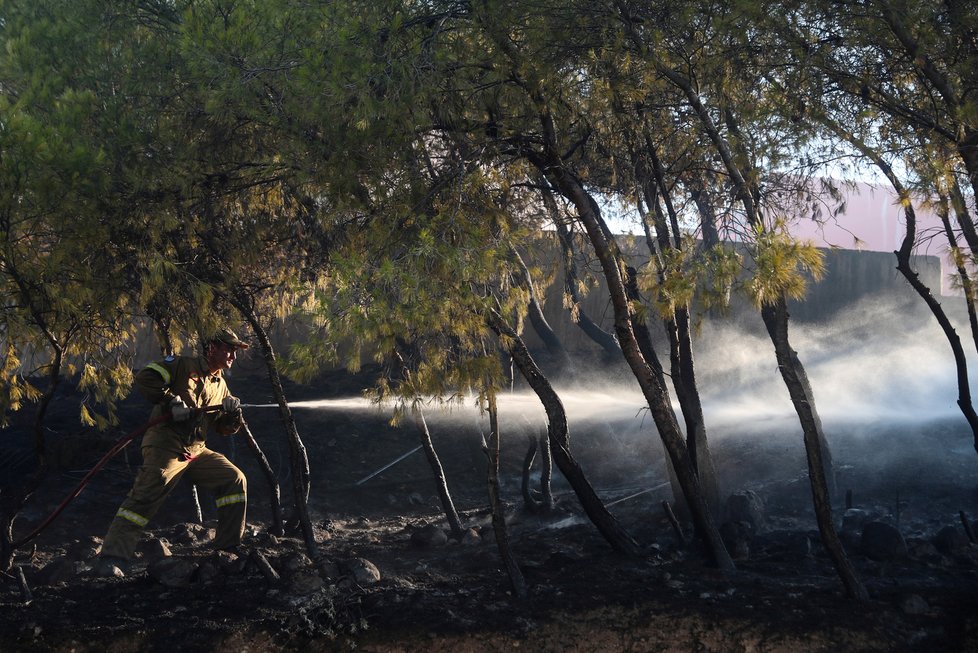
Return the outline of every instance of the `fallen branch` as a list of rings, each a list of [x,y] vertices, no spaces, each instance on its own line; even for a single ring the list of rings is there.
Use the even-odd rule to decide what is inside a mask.
[[[252,550],[250,556],[251,559],[256,565],[266,579],[270,581],[278,581],[281,577],[271,565],[265,556],[259,550]]]

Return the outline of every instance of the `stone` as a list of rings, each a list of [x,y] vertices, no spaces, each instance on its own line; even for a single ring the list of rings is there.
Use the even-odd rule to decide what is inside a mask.
[[[482,540],[477,530],[473,528],[470,528],[463,532],[460,542],[461,544],[471,546],[481,544]]]
[[[127,566],[124,561],[109,557],[98,559],[94,567],[94,572],[98,577],[107,578],[124,578],[126,575]]]
[[[759,495],[752,490],[747,490],[731,495],[727,500],[725,509],[726,521],[731,522],[746,522],[750,524],[755,534],[761,532],[765,529],[764,507],[763,502]]]
[[[68,558],[64,557],[53,561],[44,567],[40,572],[38,578],[39,584],[46,585],[55,585],[70,580],[77,572],[76,562]]]
[[[91,536],[75,542],[67,549],[66,556],[70,559],[75,561],[90,560],[98,556],[101,551],[102,541],[99,537]]]
[[[379,582],[381,578],[381,574],[378,568],[371,562],[363,558],[354,558],[345,562],[343,566],[349,575],[352,576],[356,583],[360,585],[367,585]]]
[[[318,570],[320,577],[332,582],[339,580],[343,576],[343,572],[338,563],[334,561],[323,561],[318,566]]]
[[[199,565],[194,580],[199,583],[208,584],[213,582],[222,576],[222,571],[218,564],[212,559],[206,559]]]
[[[737,561],[744,561],[750,559],[751,541],[753,537],[753,526],[747,521],[728,522],[721,524],[719,531],[722,539],[731,557]]]
[[[900,602],[900,608],[905,614],[912,615],[922,615],[927,613],[930,609],[930,607],[926,601],[920,596],[916,594],[911,594],[902,598]]]
[[[444,545],[448,542],[448,537],[444,530],[432,524],[430,524],[413,531],[410,538],[412,545],[421,548],[430,548]]]
[[[860,543],[860,549],[862,553],[873,560],[884,562],[906,557],[908,553],[906,542],[897,528],[887,523],[878,521],[869,521],[863,527]]]
[[[288,591],[292,594],[300,595],[304,596],[312,594],[322,589],[324,585],[324,581],[318,574],[307,571],[302,571],[297,573],[293,574],[289,582]]]
[[[945,526],[939,530],[932,540],[934,545],[939,552],[949,555],[964,553],[971,545],[970,541],[961,529],[953,526]]]
[[[170,557],[172,554],[167,540],[162,538],[150,538],[141,542],[138,548],[148,560],[156,560],[161,558]]]
[[[299,552],[294,552],[283,557],[280,564],[282,571],[287,574],[295,573],[303,569],[309,569],[312,565],[312,561],[306,554]]]
[[[150,564],[147,569],[149,576],[164,586],[176,588],[188,587],[192,582],[199,565],[187,559],[176,557],[168,557]]]
[[[172,540],[178,544],[195,545],[206,539],[206,531],[202,525],[190,522],[186,522],[173,527],[172,532]]]
[[[248,556],[239,553],[223,550],[218,550],[209,556],[208,561],[215,565],[222,573],[234,575],[242,573],[245,569],[248,563]]]
[[[866,511],[861,509],[849,508],[843,514],[841,528],[842,531],[851,532],[861,532],[862,528],[871,518],[870,514]]]

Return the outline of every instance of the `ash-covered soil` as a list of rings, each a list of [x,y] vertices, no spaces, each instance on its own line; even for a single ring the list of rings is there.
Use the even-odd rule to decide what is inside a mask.
[[[643,557],[616,555],[591,525],[555,469],[556,509],[544,515],[523,508],[520,484],[527,437],[540,429],[534,417],[509,417],[522,400],[501,401],[503,497],[507,504],[510,540],[530,591],[525,603],[512,596],[489,521],[481,424],[475,410],[427,417],[467,534],[459,541],[444,538],[447,528],[413,422],[391,428],[384,413],[347,400],[371,380],[338,373],[287,391],[312,465],[311,513],[322,564],[314,566],[298,533],[270,535],[269,485],[241,441],[216,442],[249,476],[249,550],[240,557],[216,554],[207,546],[214,515],[209,498],[203,496],[204,524],[196,524],[189,485],[180,486],[150,526],[134,568],[124,577],[99,577],[92,568],[100,539],[132,480],[139,457],[134,446],[112,461],[56,521],[16,557],[14,570],[0,583],[0,651],[511,651],[978,651],[978,553],[960,518],[978,518],[978,458],[963,418],[949,417],[913,423],[826,424],[837,473],[836,523],[871,598],[866,604],[849,600],[818,540],[800,435],[790,421],[744,424],[710,436],[725,496],[735,495],[725,519],[738,571],[722,575],[708,565],[696,544],[683,544],[661,505],[671,496],[656,433],[634,410],[627,425],[591,406],[572,406],[584,396],[609,405],[615,398],[579,390],[567,393],[573,451],[614,514],[643,548]],[[78,427],[68,394],[49,425],[56,469],[16,523],[15,537],[23,535],[48,514],[118,437],[145,420],[146,409],[135,399],[123,407],[123,426],[102,435]],[[275,470],[290,513],[289,449],[275,408],[247,407],[245,417]],[[261,380],[242,375],[229,383],[246,404],[264,405],[271,400]],[[16,580],[21,570],[31,594],[27,597]],[[300,402],[336,398],[318,408]],[[16,442],[17,430],[5,432],[6,445]]]

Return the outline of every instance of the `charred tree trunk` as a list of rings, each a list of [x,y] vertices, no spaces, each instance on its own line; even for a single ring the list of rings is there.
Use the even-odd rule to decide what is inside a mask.
[[[897,268],[929,308],[941,327],[950,346],[954,357],[957,377],[958,395],[957,403],[972,431],[975,451],[978,452],[978,418],[971,397],[967,366],[967,359],[960,339],[954,327],[948,318],[940,303],[933,295],[928,287],[920,280],[919,276],[913,269],[910,262],[910,248],[907,244],[910,237],[904,239],[903,247],[895,252],[898,261]],[[911,218],[908,214],[908,234],[911,230]],[[913,209],[907,209],[908,213]]]
[[[285,427],[290,447],[290,461],[292,470],[295,517],[309,556],[318,565],[322,558],[317,545],[308,510],[308,496],[310,488],[309,476],[310,476],[308,455],[297,429],[296,423],[285,395],[278,369],[276,354],[269,338],[257,315],[244,297],[235,297],[234,304],[251,327],[258,341],[265,363],[269,381]]]
[[[715,564],[723,570],[732,570],[735,566],[723,543],[707,503],[702,493],[662,377],[661,366],[657,369],[655,358],[646,358],[639,336],[640,323],[632,309],[629,274],[622,266],[613,242],[609,237],[597,204],[580,183],[563,165],[557,152],[553,126],[549,114],[541,113],[541,120],[547,144],[545,156],[529,153],[531,160],[575,206],[600,262],[608,285],[615,317],[615,330],[623,355],[639,384],[679,480],[698,532],[704,539]]]
[[[556,204],[549,190],[543,189],[544,201],[557,232],[564,258],[564,289],[567,296],[572,319],[591,340],[600,346],[608,360],[617,360],[621,355],[621,349],[613,333],[609,333],[597,325],[584,311],[582,298],[578,289],[580,279],[575,261],[576,253],[573,234],[558,214]]]
[[[874,163],[886,177],[900,197],[905,200],[903,205],[906,218],[906,232],[900,248],[894,252],[897,259],[897,269],[926,304],[942,329],[951,348],[955,362],[958,392],[957,403],[972,431],[975,449],[978,453],[978,417],[972,401],[967,366],[967,358],[959,336],[939,302],[913,269],[910,261],[916,236],[916,214],[909,197],[909,192],[903,185],[887,161],[853,135],[834,123],[827,124],[836,134],[850,142]],[[978,241],[969,219],[959,220],[960,224],[969,223],[969,227],[963,229],[970,244]],[[953,247],[956,243],[953,233],[949,237]],[[961,212],[959,216],[968,217]]]
[[[714,204],[710,197],[705,181],[701,175],[692,179],[690,183],[690,195],[693,200],[700,218],[700,223],[703,248],[709,249],[720,245],[720,239]]]
[[[500,436],[498,424],[498,414],[494,392],[490,390],[488,394],[488,408],[490,423],[490,431],[488,440],[485,444],[485,449],[488,459],[488,491],[492,517],[493,528],[498,548],[509,578],[514,596],[522,602],[529,595],[525,580],[514,556],[509,542],[504,509],[500,496],[498,477],[500,445]]]
[[[281,504],[281,491],[278,479],[267,458],[255,439],[247,423],[243,421],[243,435],[249,449],[253,454],[267,481],[269,488],[271,508],[273,517],[272,534],[279,536],[284,535],[285,529]]]
[[[669,342],[672,385],[679,401],[686,429],[686,442],[692,465],[698,476],[703,493],[715,520],[720,518],[720,489],[715,467],[710,453],[700,395],[696,382],[689,312],[688,306],[676,306],[670,315],[665,316],[664,326]],[[655,222],[656,239],[652,236],[647,220],[642,220],[650,253],[655,255],[657,245],[662,252],[678,249],[682,246],[677,214],[673,205],[665,177],[665,172],[650,136],[645,134],[645,151],[651,162],[651,178],[644,184],[646,204]],[[639,172],[644,178],[645,165],[639,160]],[[660,198],[666,209],[665,215],[659,202]],[[660,278],[664,278],[668,271],[660,271]]]
[[[528,449],[523,461],[521,483],[521,487],[524,505],[529,512],[539,512],[542,507],[541,503],[532,496],[532,491],[530,485],[530,477],[538,446],[537,438],[531,436],[528,439]]]
[[[547,350],[557,363],[558,370],[562,372],[571,369],[571,359],[559,338],[547,321],[537,295],[536,288],[529,270],[519,253],[513,248],[512,255],[520,271],[520,277],[529,294],[528,314],[531,324],[545,346]]]
[[[445,472],[435,449],[422,409],[418,406],[414,406],[412,410],[422,446],[436,482],[437,491],[452,534],[455,539],[461,539],[463,532],[462,524],[448,487]]]
[[[603,536],[615,550],[630,555],[639,555],[639,546],[621,527],[605,506],[592,487],[579,464],[570,452],[569,432],[565,410],[559,397],[533,359],[519,335],[495,312],[489,319],[490,327],[499,335],[505,338],[511,356],[520,372],[540,399],[548,418],[548,437],[553,460],[573,489],[589,518]]]
[[[864,601],[868,595],[855,573],[838,540],[831,518],[831,507],[826,479],[826,466],[829,462],[827,448],[823,449],[824,440],[813,397],[803,366],[791,348],[788,338],[788,317],[783,296],[775,304],[762,307],[762,318],[774,345],[781,374],[797,412],[803,430],[816,514],[824,545],[828,548],[844,586],[851,597]],[[737,198],[742,205],[749,222],[756,228],[764,228],[759,206],[760,195],[756,186],[748,182],[729,143],[721,134],[710,112],[704,104],[690,80],[677,71],[656,60],[656,69],[683,92],[717,151],[734,186]],[[724,112],[724,119],[731,133],[738,137],[740,132],[734,115],[728,107]],[[630,20],[625,21],[627,34],[638,43],[642,42]],[[740,160],[749,161],[750,157],[740,150]],[[625,9],[620,2],[619,9]]]
[[[822,445],[824,439],[820,419],[816,411],[812,392],[804,369],[790,345],[788,337],[788,316],[785,299],[781,298],[776,304],[762,306],[762,317],[774,346],[780,371],[802,426],[810,481],[817,522],[823,544],[826,548],[849,595],[860,600],[868,600],[868,594],[847,557],[833,523],[830,492],[826,477],[826,466]]]
[[[421,444],[434,477],[438,494],[452,534],[455,539],[461,539],[463,532],[462,524],[447,484],[447,478],[433,442],[419,399],[416,397],[411,408]],[[411,382],[411,373],[406,364],[402,351],[409,351],[409,346],[399,339],[396,347],[391,355],[403,380],[410,386]]]
[[[958,240],[954,233],[954,229],[951,225],[951,217],[948,210],[948,198],[944,197],[938,205],[938,211],[951,254],[958,272],[958,279],[961,283],[961,289],[964,294],[964,303],[968,313],[968,323],[971,327],[971,340],[975,347],[975,351],[978,351],[978,313],[975,309],[975,287],[965,263],[965,257],[958,244]],[[958,211],[958,223],[968,222],[970,218]]]
[[[543,509],[548,512],[552,510],[554,506],[554,499],[552,491],[552,465],[551,446],[545,429],[538,438],[541,464],[540,481]]]

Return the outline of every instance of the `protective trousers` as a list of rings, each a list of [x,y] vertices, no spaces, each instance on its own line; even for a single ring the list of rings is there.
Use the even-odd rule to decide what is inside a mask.
[[[218,523],[214,546],[219,549],[233,547],[241,542],[246,522],[247,484],[245,475],[225,457],[199,444],[190,448],[186,456],[184,451],[177,452],[146,444],[142,449],[143,461],[132,489],[115,516],[103,542],[102,555],[128,559],[132,557],[142,531],[181,478],[185,476],[198,486],[207,489],[214,495],[217,507]]]

